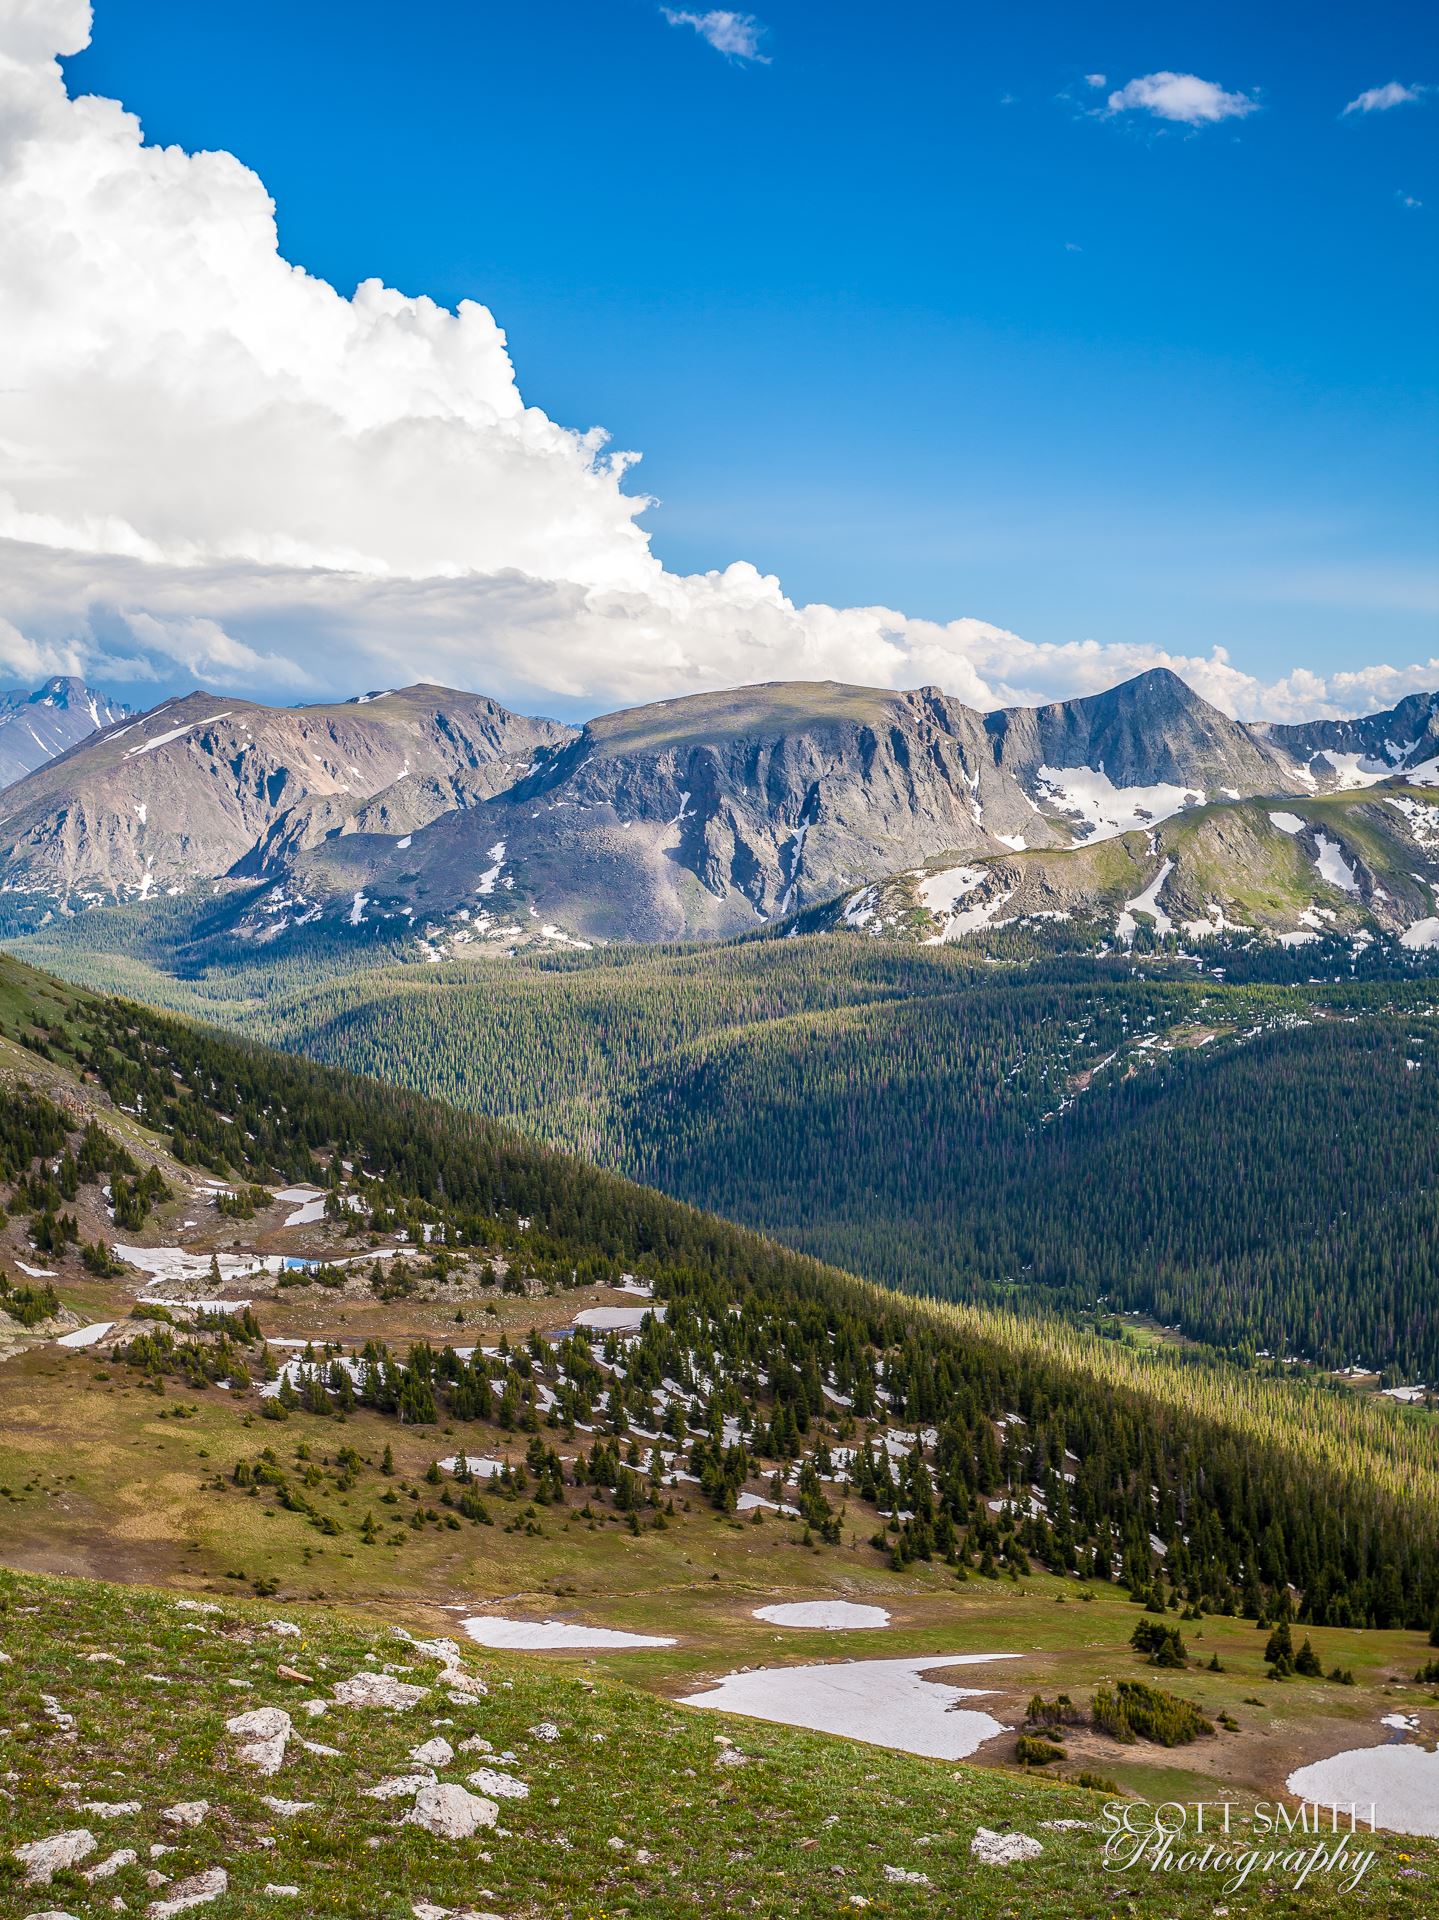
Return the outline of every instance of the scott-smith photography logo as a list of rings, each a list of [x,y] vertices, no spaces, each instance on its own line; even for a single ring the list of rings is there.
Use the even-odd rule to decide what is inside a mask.
[[[1375,1831],[1375,1806],[1356,1803],[1291,1808],[1278,1802],[1261,1802],[1243,1814],[1229,1801],[1162,1802],[1126,1801],[1105,1804],[1103,1857],[1108,1870],[1221,1876],[1224,1892],[1240,1891],[1255,1874],[1284,1877],[1297,1889],[1315,1876],[1327,1876],[1344,1892],[1357,1888],[1377,1855],[1362,1842]]]

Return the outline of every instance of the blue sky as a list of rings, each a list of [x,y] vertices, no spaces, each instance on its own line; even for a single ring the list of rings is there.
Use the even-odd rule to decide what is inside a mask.
[[[65,64],[70,89],[116,96],[141,116],[148,140],[230,150],[260,175],[276,201],[282,252],[346,293],[371,274],[408,294],[483,301],[507,333],[523,398],[572,428],[599,424],[644,459],[627,486],[659,496],[644,523],[666,568],[685,574],[744,558],[780,576],[791,599],[891,606],[935,620],[971,614],[1046,644],[1086,639],[1203,652],[1217,643],[1254,674],[1420,658],[1439,642],[1439,419],[1435,376],[1439,91],[1384,110],[1343,112],[1366,88],[1439,86],[1435,10],[1415,4],[966,7],[771,3],[756,10],[756,59],[729,56],[646,0],[431,0],[196,7],[171,0],[102,0],[91,48]],[[1196,75],[1246,102],[1231,118],[1194,126],[1104,104],[1132,79],[1162,71]]]

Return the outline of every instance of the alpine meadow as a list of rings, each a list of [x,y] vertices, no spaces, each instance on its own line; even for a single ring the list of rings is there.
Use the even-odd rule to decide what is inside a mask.
[[[1416,1920],[1439,1911],[1439,646],[1436,642],[1434,19],[1402,0],[1294,36],[1229,3],[1157,22],[1042,3],[1022,17],[777,1],[762,14],[623,1],[235,13],[112,0],[0,0],[0,1218],[0,1906],[20,1919],[315,1920],[932,1920]]]

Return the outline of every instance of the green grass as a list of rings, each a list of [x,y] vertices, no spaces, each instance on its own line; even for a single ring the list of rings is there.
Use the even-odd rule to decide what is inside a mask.
[[[221,1864],[231,1879],[216,1920],[279,1913],[401,1920],[418,1900],[525,1916],[833,1916],[859,1895],[877,1915],[1057,1916],[1088,1920],[1122,1911],[1180,1916],[1213,1914],[1216,1886],[1179,1875],[1106,1874],[1100,1855],[1101,1796],[1026,1778],[913,1759],[858,1745],[685,1710],[578,1668],[531,1658],[467,1658],[489,1690],[480,1701],[453,1705],[440,1690],[398,1715],[335,1707],[299,1731],[341,1751],[335,1759],[291,1749],[280,1772],[267,1782],[234,1761],[223,1721],[256,1705],[296,1706],[368,1664],[411,1666],[407,1679],[430,1685],[438,1669],[382,1626],[286,1603],[281,1616],[302,1628],[299,1638],[275,1634],[276,1605],[226,1601],[215,1616],[180,1611],[165,1593],[0,1574],[0,1644],[8,1655],[0,1769],[13,1797],[0,1866],[0,1892],[10,1912],[100,1913],[116,1892],[139,1908],[152,1844],[174,1845],[159,1866],[174,1879]],[[501,1802],[500,1828],[467,1842],[442,1842],[397,1822],[402,1803],[369,1801],[361,1789],[405,1768],[408,1748],[439,1730],[453,1743],[477,1733],[514,1761],[500,1763],[531,1786],[528,1800]],[[1298,1895],[1267,1883],[1221,1901],[1234,1916],[1417,1912],[1439,1869],[1436,1845],[1377,1838],[1377,1863],[1353,1896],[1317,1884]],[[97,1836],[96,1861],[113,1848],[134,1847],[142,1859],[91,1891],[72,1873],[26,1895],[10,1850],[24,1841],[85,1823]],[[1034,1833],[1046,1849],[1039,1860],[1002,1869],[978,1865],[968,1846],[978,1826]],[[180,1798],[211,1802],[202,1827],[175,1835],[158,1816]],[[105,1822],[72,1811],[81,1800],[140,1801],[141,1812]],[[261,1801],[264,1792],[316,1804],[294,1819],[277,1818]],[[730,1737],[750,1759],[744,1766],[718,1767],[716,1737]],[[928,1875],[928,1886],[890,1884],[886,1864]],[[75,1719],[73,1735],[53,1723],[44,1695]],[[294,1904],[263,1893],[269,1883],[299,1885]],[[1063,1818],[1096,1823],[1088,1829],[1056,1833],[1043,1823]],[[442,1769],[456,1781],[484,1755]],[[312,1676],[302,1683],[280,1677],[281,1663]],[[532,1732],[545,1721],[559,1729],[553,1742]]]

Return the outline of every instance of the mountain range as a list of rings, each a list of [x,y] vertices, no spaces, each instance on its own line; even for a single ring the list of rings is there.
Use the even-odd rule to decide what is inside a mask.
[[[422,685],[329,705],[283,709],[199,692],[106,724],[0,791],[0,884],[11,926],[121,901],[218,893],[239,937],[267,941],[313,923],[412,930],[432,959],[466,946],[730,937],[799,915],[804,924],[950,940],[1004,921],[1098,917],[1119,940],[1149,931],[1394,934],[1420,944],[1439,880],[1439,808],[1424,797],[1439,780],[1439,695],[1416,695],[1366,718],[1265,727],[1234,721],[1162,668],[1099,694],[1043,707],[980,712],[931,687],[903,692],[800,681],[695,695],[595,718],[579,728],[515,714],[481,695]]]

